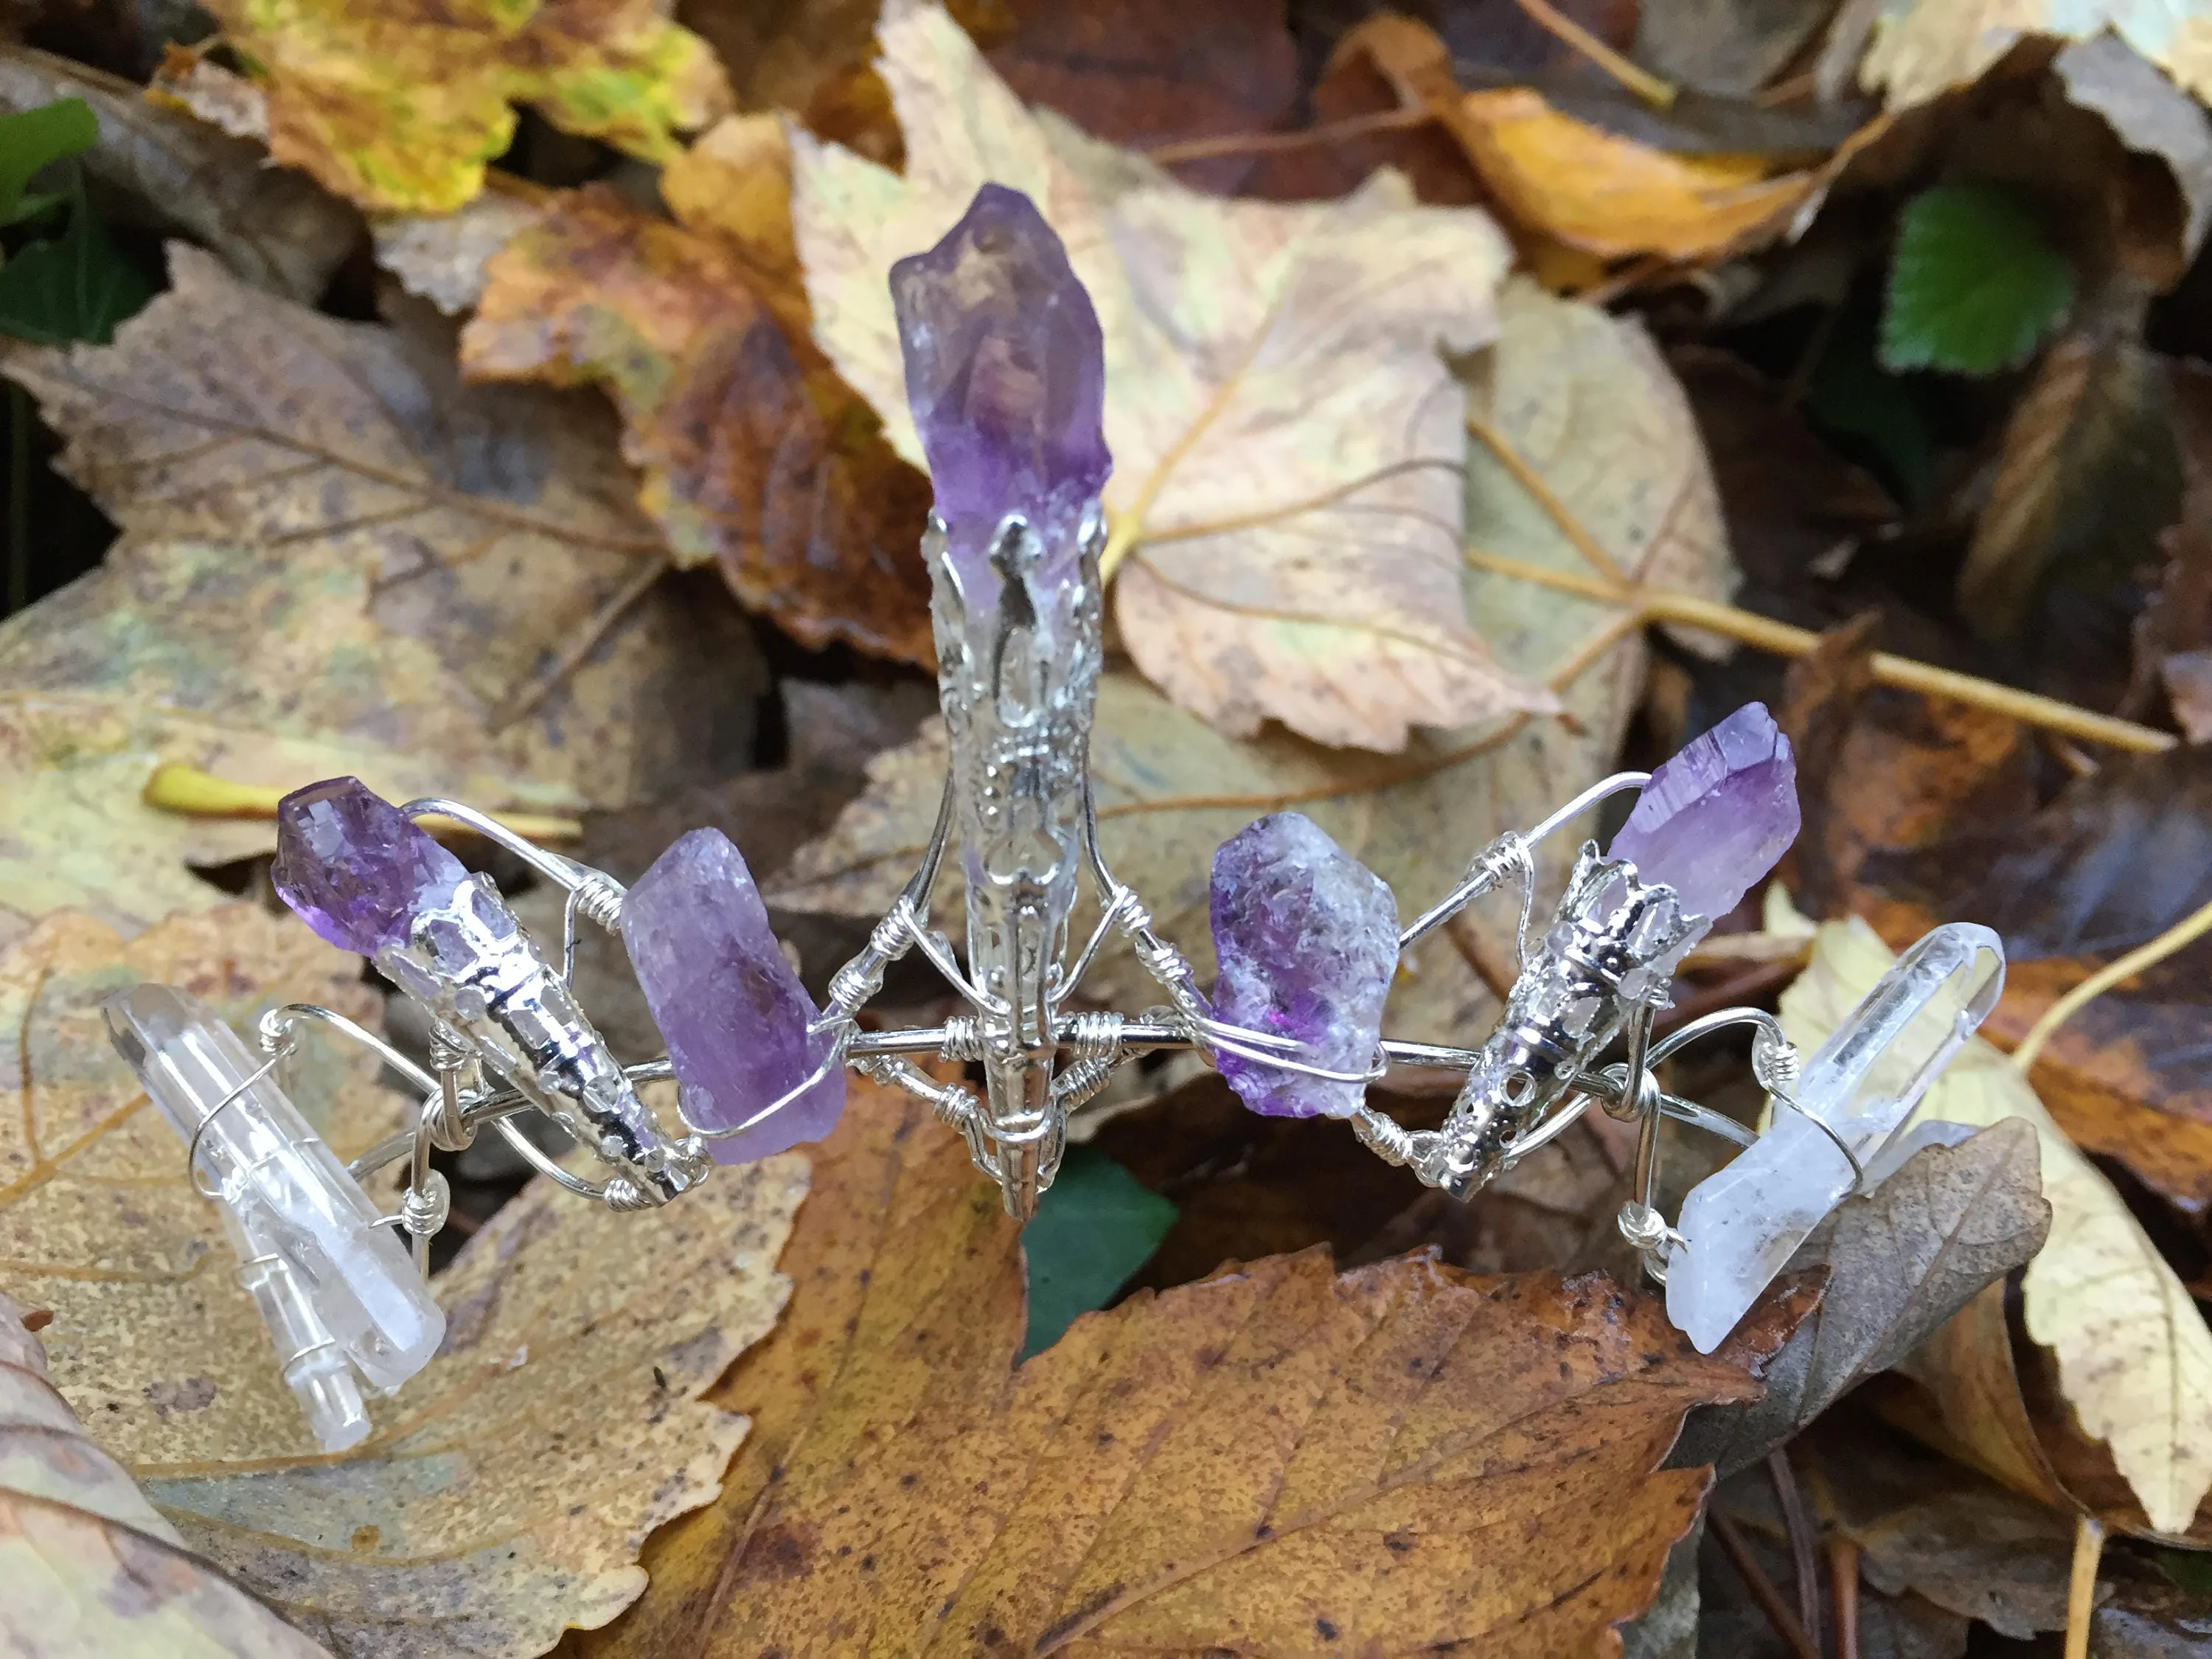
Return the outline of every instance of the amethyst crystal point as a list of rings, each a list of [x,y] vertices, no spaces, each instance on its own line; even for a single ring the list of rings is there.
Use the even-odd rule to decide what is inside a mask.
[[[404,945],[417,915],[446,903],[468,872],[459,860],[392,805],[350,776],[309,785],[286,796],[277,807],[278,848],[272,877],[279,896],[319,937],[340,948],[373,957],[380,949]]]
[[[1305,1045],[1301,1060],[1337,1072],[1364,1073],[1374,1056],[1385,1000],[1398,959],[1398,915],[1392,890],[1304,815],[1286,811],[1258,820],[1221,845],[1213,859],[1210,904],[1212,929],[1221,973],[1213,996],[1217,1018]],[[1218,1059],[1220,1073],[1250,1109],[1273,1116],[1350,1115],[1364,1100],[1364,1084],[1324,1081],[1223,1051]]]
[[[623,938],[648,1006],[667,1043],[688,1118],[701,1129],[732,1128],[798,1086],[823,1065],[830,1040],[808,1030],[817,1009],[779,947],[761,896],[739,849],[720,830],[702,827],[672,843],[629,891],[621,913]],[[836,1066],[790,1103],[744,1133],[708,1143],[716,1162],[748,1163],[828,1134],[842,1114],[847,1085],[842,1066]]]
[[[1003,577],[990,558],[992,538],[1006,513],[1021,512],[1037,533],[1048,566],[1040,574],[1052,584],[1078,581],[1077,532],[1085,511],[1111,470],[1103,428],[1104,378],[1103,337],[1096,313],[1059,240],[1026,195],[988,183],[978,191],[963,217],[935,247],[894,264],[890,281],[901,335],[908,401],[932,477],[937,510],[948,527],[948,553],[971,614],[994,609]]]
[[[1609,849],[1609,857],[1631,860],[1644,882],[1666,884],[1675,890],[1684,913],[1714,920],[1725,916],[1774,865],[1796,838],[1800,827],[1793,750],[1763,703],[1744,705],[1658,767]]]

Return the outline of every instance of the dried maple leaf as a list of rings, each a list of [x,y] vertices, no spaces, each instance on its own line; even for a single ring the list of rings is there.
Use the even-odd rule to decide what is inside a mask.
[[[0,626],[0,771],[25,811],[21,835],[0,845],[0,891],[27,914],[78,902],[137,922],[216,899],[176,868],[179,856],[211,863],[269,850],[269,826],[173,820],[137,800],[157,761],[182,760],[241,781],[287,786],[354,770],[385,791],[461,793],[486,807],[615,805],[657,793],[712,763],[717,702],[744,707],[761,673],[743,624],[664,592],[623,609],[662,568],[657,538],[629,505],[630,480],[590,401],[525,388],[462,388],[438,326],[398,329],[338,322],[240,285],[203,252],[173,249],[173,288],[121,330],[113,347],[11,350],[6,362],[69,441],[60,462],[125,531],[103,568]],[[515,718],[516,700],[581,643],[589,652],[533,711]],[[696,710],[671,725],[661,710]]]
[[[45,1351],[26,1326],[27,1309],[0,1291],[0,1579],[8,1588],[0,1602],[0,1648],[47,1659],[305,1659],[323,1650],[186,1551],[178,1535],[117,1463],[91,1441],[70,1405],[47,1383]]]
[[[1687,1406],[1753,1392],[1742,1364],[1694,1357],[1647,1299],[1628,1297],[1601,1277],[1474,1279],[1417,1256],[1337,1275],[1322,1251],[1268,1259],[1078,1321],[1055,1347],[1014,1369],[1024,1322],[1018,1233],[925,1108],[866,1091],[820,1152],[815,1188],[785,1259],[797,1287],[787,1322],[736,1368],[716,1397],[757,1404],[760,1430],[717,1503],[653,1542],[651,1590],[629,1619],[577,1646],[593,1654],[1182,1653],[1217,1645],[1257,1651],[1395,1651],[1463,1641],[1496,1656],[1590,1651],[1650,1598],[1669,1544],[1692,1523],[1706,1486],[1704,1470],[1652,1473]]]
[[[1290,806],[1310,815],[1393,884],[1407,918],[1451,886],[1474,851],[1501,829],[1534,823],[1609,768],[1643,680],[1644,647],[1617,608],[1538,588],[1510,575],[1479,570],[1469,574],[1470,601],[1510,669],[1553,686],[1576,726],[1513,720],[1417,738],[1396,757],[1333,751],[1277,732],[1240,744],[1212,729],[1126,670],[1107,673],[1091,747],[1105,855],[1206,975],[1210,973],[1206,888],[1212,849],[1254,817]],[[1587,570],[1587,556],[1528,486],[1575,504],[1575,524],[1588,544],[1643,580],[1718,596],[1734,581],[1705,460],[1679,388],[1639,328],[1516,281],[1501,295],[1502,338],[1474,368],[1468,406],[1512,465],[1486,444],[1468,458],[1467,532],[1477,545],[1548,568]],[[929,835],[944,775],[942,733],[935,729],[872,766],[870,787],[826,836],[800,851],[778,885],[777,902],[793,908],[873,917],[896,896]],[[1504,901],[1482,907],[1418,945],[1389,1005],[1391,1035],[1438,1040],[1486,1024],[1498,1010],[1493,988],[1511,980],[1515,908]],[[1125,952],[1103,956],[1085,993],[1123,1007],[1146,1006],[1158,990]],[[1540,850],[1548,893],[1573,855],[1574,838],[1565,831]],[[957,905],[957,866],[948,866],[937,898],[947,917]]]
[[[842,375],[877,408],[895,448],[919,461],[884,272],[893,260],[937,241],[987,179],[1026,190],[1060,232],[1098,311],[1107,347],[1106,433],[1117,467],[1106,491],[1121,639],[1139,667],[1182,705],[1237,734],[1271,717],[1318,742],[1397,750],[1413,726],[1449,726],[1516,709],[1549,709],[1551,694],[1502,670],[1468,623],[1460,573],[1462,404],[1437,348],[1468,349],[1492,338],[1505,244],[1478,210],[1419,208],[1395,175],[1381,175],[1343,203],[1294,206],[1214,200],[1018,102],[944,10],[915,0],[897,0],[882,21],[883,64],[908,144],[904,176],[795,133],[793,214],[818,339]]]
[[[507,149],[515,127],[514,103],[528,103],[561,129],[595,137],[648,161],[665,161],[678,148],[673,133],[702,127],[726,108],[730,94],[720,65],[704,42],[667,20],[653,0],[469,0],[433,8],[393,0],[313,0],[280,7],[248,0],[216,0],[210,9],[268,92],[268,136],[273,159],[302,168],[334,191],[374,210],[438,212],[459,208],[481,188],[485,164]]]
[[[100,999],[143,976],[192,988],[238,1024],[278,1001],[307,997],[367,1018],[354,958],[328,948],[289,921],[236,903],[206,915],[171,919],[125,944],[94,919],[65,911],[46,918],[0,958],[0,1064],[22,1082],[21,1109],[0,1122],[0,1282],[54,1311],[44,1337],[54,1384],[190,1545],[341,1655],[527,1655],[544,1650],[565,1626],[605,1623],[642,1589],[636,1553],[652,1528],[711,1498],[746,1420],[696,1398],[743,1347],[771,1328],[788,1286],[774,1263],[807,1180],[795,1156],[726,1172],[677,1206],[618,1216],[538,1182],[497,1214],[433,1285],[449,1317],[446,1343],[424,1372],[373,1411],[377,1431],[343,1458],[320,1455],[284,1384],[212,1209],[191,1188],[179,1143],[100,1036]],[[399,1126],[410,1103],[375,1086],[375,1060],[305,1037],[292,1097],[342,1158],[355,1156]]]
[[[489,262],[477,315],[462,335],[462,367],[473,378],[595,382],[606,387],[624,419],[624,453],[644,474],[639,503],[662,528],[678,563],[717,562],[737,595],[812,647],[842,640],[876,653],[932,664],[927,576],[918,549],[930,500],[925,479],[887,445],[868,406],[838,378],[805,331],[805,303],[787,244],[787,163],[776,123],[726,121],[664,177],[680,226],[635,210],[601,186],[560,196]],[[782,226],[783,246],[762,249]]]

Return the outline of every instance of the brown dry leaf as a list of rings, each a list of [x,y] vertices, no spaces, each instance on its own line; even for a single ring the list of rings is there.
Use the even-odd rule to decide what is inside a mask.
[[[1510,670],[1553,684],[1577,726],[1518,720],[1414,738],[1404,755],[1388,758],[1326,750],[1275,731],[1242,744],[1223,736],[1125,670],[1106,675],[1091,748],[1104,852],[1119,877],[1141,893],[1160,926],[1211,975],[1206,894],[1212,849],[1253,817],[1290,806],[1305,812],[1394,885],[1407,918],[1452,885],[1474,853],[1500,829],[1534,823],[1609,767],[1642,684],[1644,647],[1620,611],[1484,571],[1468,573],[1469,603]],[[1593,544],[1642,580],[1720,596],[1734,581],[1708,471],[1680,390],[1639,327],[1516,281],[1501,294],[1502,338],[1471,370],[1468,410],[1556,499],[1571,502]],[[775,896],[790,908],[875,917],[898,893],[927,840],[942,787],[944,738],[935,725],[922,738],[872,765],[870,787],[828,836],[798,854]],[[1391,1034],[1453,1041],[1495,1018],[1494,987],[1510,982],[1516,910],[1504,900],[1478,908],[1418,945],[1391,1001]],[[1561,569],[1587,570],[1585,556],[1486,445],[1469,455],[1468,533],[1479,546]],[[1132,957],[1118,949],[1100,958],[1088,992],[1119,1006],[1142,1006],[1157,993]],[[1574,835],[1563,831],[1539,851],[1542,880],[1555,885],[1574,852]],[[938,896],[943,916],[957,913],[957,869],[949,866]]]
[[[242,1026],[258,1009],[304,996],[367,1018],[355,958],[329,949],[290,921],[236,904],[154,927],[126,944],[94,919],[66,911],[46,918],[0,961],[0,1064],[22,1082],[22,1109],[0,1127],[0,1281],[54,1311],[45,1337],[54,1384],[191,1547],[341,1656],[532,1655],[550,1645],[564,1626],[605,1623],[643,1588],[637,1552],[653,1528],[710,1499],[746,1420],[697,1399],[742,1348],[771,1328],[788,1285],[774,1264],[807,1182],[805,1161],[793,1156],[726,1171],[678,1206],[627,1217],[577,1201],[542,1180],[498,1212],[434,1285],[450,1322],[441,1354],[392,1400],[373,1407],[377,1432],[343,1458],[319,1455],[279,1374],[251,1299],[235,1284],[214,1212],[190,1188],[180,1146],[102,1038],[98,1001],[142,976],[186,986]],[[290,1092],[343,1158],[397,1127],[409,1103],[375,1086],[376,1061],[309,1038]]]
[[[1367,21],[1346,36],[1337,52],[1364,52],[1395,85],[1405,105],[1430,108],[1462,145],[1498,205],[1521,228],[1605,259],[1647,254],[1681,264],[1708,262],[1778,240],[1816,206],[1828,184],[1856,152],[1881,135],[1880,121],[1855,136],[1820,167],[1778,172],[1765,157],[1722,154],[1680,155],[1655,149],[1563,113],[1530,87],[1462,93],[1453,78],[1451,54],[1433,32],[1412,20],[1387,14]]]
[[[360,234],[358,215],[295,173],[269,167],[264,145],[216,132],[181,112],[149,105],[142,88],[112,76],[9,41],[0,41],[0,112],[12,112],[73,96],[85,100],[100,120],[100,141],[82,158],[86,174],[134,208],[141,203],[167,227],[187,231],[217,253],[240,279],[291,299],[314,301]]]
[[[2185,1533],[2212,1482],[2212,1334],[2179,1279],[2108,1182],[2066,1139],[2008,1058],[1975,1038],[1929,1091],[1912,1119],[1989,1125],[2013,1116],[2033,1123],[2041,1143],[2042,1183],[2051,1208],[2050,1237],[2023,1276],[2027,1333],[2055,1353],[2064,1395],[2086,1432],[2108,1443],[2113,1461],[2158,1532]],[[1784,1024],[1801,1048],[1816,1046],[1895,958],[1865,922],[1856,918],[1821,928],[1812,966],[1782,999]]]
[[[174,820],[137,800],[156,762],[181,760],[244,782],[290,786],[350,770],[386,792],[463,793],[481,805],[544,811],[652,796],[706,763],[760,681],[744,624],[668,592],[647,594],[593,646],[594,616],[637,592],[659,570],[659,543],[628,503],[631,483],[594,408],[544,391],[462,388],[438,326],[392,329],[334,321],[240,286],[201,251],[173,248],[174,287],[122,329],[113,347],[11,350],[6,361],[69,441],[60,463],[125,528],[102,569],[0,625],[0,763],[28,833],[0,845],[8,902],[29,913],[90,902],[115,920],[137,921],[216,901],[176,867],[268,851],[269,825]],[[578,642],[592,648],[574,672],[524,718],[492,730],[502,710]]]
[[[630,1619],[580,1648],[599,1654],[1178,1653],[1222,1644],[1259,1651],[1385,1650],[1467,1640],[1495,1655],[1579,1652],[1650,1600],[1668,1544],[1689,1527],[1707,1483],[1703,1471],[1650,1474],[1687,1405],[1753,1391],[1741,1363],[1694,1358],[1648,1300],[1626,1297],[1602,1278],[1474,1279],[1416,1257],[1336,1276],[1321,1251],[1267,1260],[1079,1322],[1054,1349],[1014,1370],[1024,1320],[1018,1233],[924,1107],[863,1090],[818,1158],[815,1188],[785,1260],[797,1287],[789,1320],[739,1364],[717,1397],[759,1411],[760,1428],[717,1504],[654,1542],[652,1589]]]
[[[0,1291],[0,1645],[11,1653],[54,1659],[305,1659],[325,1652],[182,1548],[177,1534],[113,1460],[93,1443],[69,1404],[47,1383],[45,1351],[24,1323],[29,1310]]]
[[[2212,221],[2212,116],[2115,34],[2100,33],[2069,45],[2054,58],[2051,69],[2072,104],[2099,114],[2129,150],[2159,158],[2165,165],[2179,200],[2179,222],[2168,228],[2169,249],[2161,288],[2178,281],[2202,245],[2208,222]]]
[[[678,149],[674,133],[703,127],[727,107],[730,89],[706,43],[668,21],[653,0],[470,0],[429,9],[395,0],[315,0],[297,6],[264,7],[246,0],[217,0],[210,7],[232,45],[267,88],[269,143],[274,160],[302,168],[330,189],[373,210],[441,213],[460,207],[481,188],[485,164],[507,149],[515,129],[514,103],[528,103],[561,129],[597,137],[648,161],[665,161]]]
[[[2136,3],[2134,0],[1905,0],[1883,6],[1859,70],[1865,88],[1882,93],[1892,110],[1925,102],[1952,87],[1972,82],[2023,39],[2039,35],[2076,41],[2089,39],[2108,29],[2199,100],[2212,100],[2212,17],[2190,3]]]
[[[793,207],[817,337],[841,373],[877,408],[895,448],[919,462],[884,270],[945,234],[986,179],[1025,190],[1060,234],[1100,314],[1107,356],[1106,432],[1117,466],[1106,491],[1121,636],[1140,669],[1179,702],[1229,732],[1250,733],[1267,717],[1320,742],[1397,751],[1413,726],[1453,726],[1513,710],[1551,708],[1549,693],[1502,670],[1467,622],[1459,574],[1461,407],[1438,347],[1466,350],[1492,339],[1505,244],[1479,211],[1417,208],[1401,179],[1382,174],[1343,203],[1297,206],[1209,198],[1017,101],[945,12],[921,0],[894,0],[882,24],[883,65],[909,144],[904,176],[795,133]]]
[[[624,454],[643,474],[639,504],[659,524],[678,564],[717,562],[736,594],[812,647],[842,640],[877,654],[932,664],[927,575],[918,549],[930,502],[927,481],[891,450],[868,406],[839,380],[806,333],[805,301],[794,279],[796,259],[773,246],[778,225],[787,225],[787,166],[778,125],[764,119],[726,122],[667,175],[680,226],[639,210],[599,185],[557,197],[489,264],[477,313],[462,335],[462,368],[472,378],[599,383],[612,396],[624,422]]]

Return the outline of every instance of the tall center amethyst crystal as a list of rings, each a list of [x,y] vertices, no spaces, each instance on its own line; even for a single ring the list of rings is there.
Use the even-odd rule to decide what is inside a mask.
[[[1715,920],[1726,915],[1771,868],[1795,840],[1801,823],[1792,747],[1761,702],[1747,703],[1656,769],[1607,852],[1633,863],[1642,880],[1673,886],[1685,913]]]
[[[1286,811],[1258,820],[1221,845],[1213,859],[1210,904],[1212,927],[1220,972],[1213,999],[1217,1018],[1304,1045],[1302,1060],[1333,1071],[1362,1073],[1370,1065],[1380,1035],[1382,1011],[1399,954],[1396,902],[1388,884],[1342,850],[1323,830],[1303,815]],[[1251,1110],[1273,1116],[1350,1115],[1361,1103],[1365,1085],[1310,1077],[1224,1051],[1218,1060],[1220,1073]]]
[[[763,900],[738,848],[718,830],[702,827],[675,841],[629,891],[622,910],[622,932],[648,1006],[666,1042],[689,1120],[702,1129],[732,1129],[802,1084],[830,1057],[830,1040],[809,1030],[817,1011],[775,939]],[[708,1142],[714,1159],[724,1164],[747,1163],[829,1134],[842,1114],[847,1092],[843,1067],[836,1066],[789,1103],[745,1133]]]
[[[986,183],[958,223],[933,248],[894,264],[890,281],[902,339],[908,398],[931,472],[937,510],[948,526],[947,550],[971,615],[995,610],[1005,574],[992,562],[992,540],[1005,514],[1018,511],[1036,531],[1048,567],[1037,574],[1054,586],[1079,580],[1077,531],[1085,507],[1101,489],[1111,468],[1103,429],[1104,379],[1103,335],[1093,307],[1060,240],[1026,195],[1002,185]]]
[[[341,777],[307,786],[284,797],[277,809],[278,851],[272,874],[277,894],[315,933],[335,946],[372,957],[386,946],[404,945],[416,916],[446,903],[469,872],[459,860],[399,811],[353,777]]]

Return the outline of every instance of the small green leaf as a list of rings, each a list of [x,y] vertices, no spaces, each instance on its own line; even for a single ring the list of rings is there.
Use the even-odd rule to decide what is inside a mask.
[[[2155,1563],[2166,1577],[2179,1589],[2194,1595],[2212,1596],[2212,1554],[2162,1547],[2152,1551]]]
[[[154,288],[114,242],[103,221],[88,207],[80,186],[74,196],[68,228],[59,236],[26,246],[0,270],[0,332],[38,343],[109,343],[117,325],[144,306],[152,297]]]
[[[2022,362],[2055,325],[2073,301],[2076,282],[2069,262],[2050,243],[2033,205],[2009,190],[1982,184],[1952,184],[1928,189],[1905,205],[1900,217],[1881,326],[1881,359],[1890,371],[1929,368],[1982,375]]]
[[[1156,1249],[1177,1216],[1175,1204],[1142,1187],[1121,1165],[1091,1146],[1070,1146],[1055,1180],[1023,1235],[1030,1289],[1024,1359],[1052,1346],[1079,1314],[1103,1307]]]
[[[72,98],[0,117],[0,226],[11,225],[43,205],[51,205],[52,198],[25,203],[24,193],[33,178],[53,162],[89,149],[98,139],[98,119],[84,100]]]

